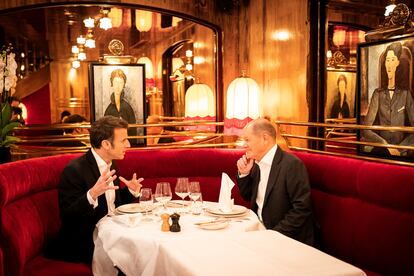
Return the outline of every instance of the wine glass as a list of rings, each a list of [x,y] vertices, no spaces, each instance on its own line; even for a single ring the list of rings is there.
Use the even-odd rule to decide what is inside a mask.
[[[175,187],[175,192],[184,202],[184,200],[189,194],[189,186],[188,182],[189,182],[188,178],[178,178],[177,181],[177,183]]]
[[[199,182],[195,181],[191,182],[190,181],[189,188],[189,192],[190,192],[189,196],[192,200],[193,202],[192,206],[194,207],[195,206],[195,202],[199,199],[201,195],[201,191],[200,187]]]
[[[152,219],[148,217],[148,209],[152,207],[153,203],[152,191],[151,188],[142,188],[141,191],[140,202],[144,208],[145,212],[145,217],[144,215],[143,221],[152,221]]]
[[[163,204],[164,209],[166,209],[166,203],[172,199],[172,195],[171,191],[170,184],[169,182],[159,182],[161,183],[157,183],[156,188],[155,195],[155,199]]]

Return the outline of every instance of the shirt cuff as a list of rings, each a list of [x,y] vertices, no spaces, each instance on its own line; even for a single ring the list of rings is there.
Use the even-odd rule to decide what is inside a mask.
[[[238,173],[239,178],[243,178],[249,175],[250,174],[242,174]]]
[[[138,192],[131,190],[133,189],[128,188],[128,189],[132,195],[136,198],[137,198],[141,195],[140,190]]]
[[[87,195],[88,203],[89,201],[90,205],[93,205],[94,210],[98,205],[98,200],[93,200],[92,196],[90,194],[90,190],[88,190]]]

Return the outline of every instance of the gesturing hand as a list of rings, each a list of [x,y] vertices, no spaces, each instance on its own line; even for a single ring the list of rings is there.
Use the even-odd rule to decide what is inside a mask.
[[[138,195],[142,186],[141,183],[144,179],[142,178],[137,179],[136,177],[136,173],[134,173],[132,179],[130,180],[129,181],[122,177],[122,176],[118,178],[131,190],[134,191],[135,195]]]
[[[115,170],[113,170],[109,171],[109,167],[103,171],[103,172],[97,181],[94,185],[90,190],[90,194],[93,200],[96,200],[98,196],[99,196],[105,193],[105,191],[110,190],[110,189],[115,190],[119,188],[118,186],[110,185],[110,183],[114,181],[116,179]]]
[[[253,166],[254,160],[252,159],[247,158],[246,154],[245,154],[237,161],[237,165],[239,173],[240,174],[249,174]]]

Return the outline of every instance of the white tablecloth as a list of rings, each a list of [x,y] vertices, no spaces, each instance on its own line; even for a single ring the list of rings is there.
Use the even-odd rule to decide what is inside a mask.
[[[270,230],[258,231],[263,229],[255,214],[250,211],[248,220],[233,219],[227,228],[220,230],[201,230],[193,222],[208,220],[212,217],[203,216],[184,215],[180,218],[181,232],[177,233],[167,232],[161,232],[161,222],[158,218],[151,222],[142,221],[134,227],[130,227],[115,221],[108,216],[98,223],[94,236],[95,248],[92,268],[94,275],[117,275],[115,265],[121,269],[126,275],[289,275],[333,275],[354,276],[365,275],[362,270],[306,245],[289,238],[275,231]]]
[[[213,220],[215,218],[205,215],[199,215],[183,214],[180,219],[181,232],[176,233],[170,232],[161,232],[161,225],[162,223],[158,217],[151,216],[154,220],[150,222],[142,221],[137,225],[133,227],[117,222],[111,217],[105,217],[98,223],[94,235],[95,248],[92,267],[94,275],[118,275],[114,266],[118,267],[127,275],[155,275],[156,268],[160,252],[160,246],[164,243],[170,241],[176,241],[183,244],[192,243],[192,240],[196,238],[208,240],[213,237],[230,237],[236,233],[248,231],[264,230],[263,226],[251,210],[245,218],[232,218],[227,228],[219,230],[203,230],[193,224],[196,222]]]
[[[216,236],[207,239],[199,238],[189,239],[185,242],[174,240],[167,241],[160,244],[159,253],[153,275],[181,276],[186,275],[236,275],[241,276],[246,275],[280,275],[287,276],[291,275],[340,276],[361,276],[365,274],[362,270],[311,247],[296,241],[275,231],[268,230],[262,231],[239,233],[226,237]]]

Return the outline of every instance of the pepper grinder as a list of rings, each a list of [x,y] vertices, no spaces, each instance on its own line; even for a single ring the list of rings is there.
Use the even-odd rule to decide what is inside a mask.
[[[165,213],[161,215],[162,222],[161,231],[166,232],[170,231],[169,218],[170,217],[169,214]]]
[[[181,226],[180,228],[179,221],[180,215],[176,213],[175,213],[171,215],[172,223],[170,227],[170,231],[173,232],[180,232],[181,230]]]

